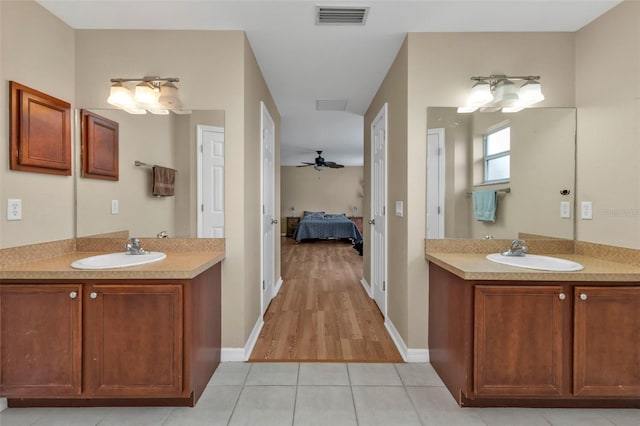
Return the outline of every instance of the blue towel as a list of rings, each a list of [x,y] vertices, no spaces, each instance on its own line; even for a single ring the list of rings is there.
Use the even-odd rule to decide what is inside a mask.
[[[494,190],[485,190],[483,191],[474,191],[472,194],[473,200],[474,216],[476,220],[480,221],[495,222],[497,202],[497,192]]]

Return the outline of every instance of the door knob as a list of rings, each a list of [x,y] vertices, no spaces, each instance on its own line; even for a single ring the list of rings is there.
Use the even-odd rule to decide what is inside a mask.
[[[278,220],[276,219],[272,219],[272,222],[270,223],[274,224],[278,224]]]
[[[371,225],[375,225],[375,219],[372,219],[367,222]]]

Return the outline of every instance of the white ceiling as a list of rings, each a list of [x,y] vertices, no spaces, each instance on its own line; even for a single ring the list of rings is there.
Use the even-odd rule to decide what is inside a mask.
[[[391,0],[350,1],[340,0],[253,1],[185,0],[38,0],[38,2],[73,28],[80,29],[180,29],[213,30],[240,29],[245,31],[282,118],[281,165],[294,165],[313,160],[316,150],[324,150],[324,159],[348,165],[361,165],[363,148],[363,115],[389,68],[407,32],[556,31],[576,31],[622,1],[620,0],[429,0],[413,1]],[[315,5],[367,5],[370,9],[365,26],[315,26]],[[346,99],[347,111],[315,111],[316,99]]]

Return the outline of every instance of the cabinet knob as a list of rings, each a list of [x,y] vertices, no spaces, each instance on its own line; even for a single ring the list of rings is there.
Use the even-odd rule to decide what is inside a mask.
[[[76,291],[73,291],[69,293],[69,297],[72,299],[73,299],[77,298],[78,294]]]
[[[586,301],[588,297],[587,296],[585,293],[580,294],[580,299],[584,301],[585,299]]]
[[[98,295],[96,292],[91,292],[90,294],[90,298],[92,299],[96,299]]]
[[[566,295],[564,293],[560,293],[558,296],[560,300],[564,300],[566,299]]]

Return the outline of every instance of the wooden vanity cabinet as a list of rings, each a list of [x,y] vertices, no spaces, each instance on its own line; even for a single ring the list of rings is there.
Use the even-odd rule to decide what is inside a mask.
[[[596,287],[576,286],[574,290],[574,373],[573,386],[575,395],[584,396],[623,396],[640,398],[640,286],[618,286]]]
[[[1,395],[40,396],[44,395],[77,396],[81,394],[82,364],[82,286],[77,284],[49,284],[45,285],[0,285],[0,385]]]
[[[182,286],[177,284],[137,285],[133,284],[97,284],[88,286],[85,295],[86,313],[85,322],[86,326],[85,345],[87,355],[85,365],[86,391],[90,396],[113,397],[136,396],[179,396],[182,391],[183,363],[183,311]]]
[[[566,297],[561,286],[494,286],[476,285],[475,291],[474,334],[474,381],[473,388],[477,395],[519,395],[538,396],[561,395],[563,391],[563,368],[562,364],[564,349],[563,330],[564,304]]]
[[[0,396],[9,398],[9,406],[174,405],[195,405],[220,361],[221,331],[221,272],[219,263],[190,280],[88,280],[67,285],[44,282],[30,284],[17,282],[0,286],[0,303],[2,307],[0,346]]]
[[[460,406],[615,407],[640,407],[640,287],[635,283],[543,282],[493,281],[467,281],[432,263],[429,268],[429,341],[430,361]]]

